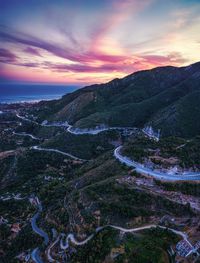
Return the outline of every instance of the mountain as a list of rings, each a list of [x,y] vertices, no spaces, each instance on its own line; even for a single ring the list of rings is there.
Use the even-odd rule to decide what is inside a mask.
[[[59,101],[44,102],[40,103],[40,107],[38,110],[38,116],[40,120],[48,119],[49,120],[66,120],[71,124],[79,128],[92,127],[101,124],[112,126],[127,126],[142,127],[150,123],[153,127],[161,129],[162,136],[174,135],[186,137],[194,136],[200,133],[200,62],[184,67],[174,67],[170,66],[162,67],[136,72],[121,79],[115,79],[107,83],[88,86],[72,93],[64,96]]]

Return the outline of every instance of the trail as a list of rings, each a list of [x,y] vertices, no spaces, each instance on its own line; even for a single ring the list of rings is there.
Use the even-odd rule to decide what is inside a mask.
[[[30,137],[35,140],[42,140],[39,138],[34,136],[34,135],[23,132],[19,133],[15,132],[12,133],[15,135],[22,136],[26,136]]]
[[[31,147],[30,148],[30,149],[35,150],[42,151],[51,152],[55,152],[66,156],[76,160],[83,161],[87,161],[84,159],[80,159],[80,158],[68,153],[55,149],[49,148],[43,148],[39,146],[33,146]]]

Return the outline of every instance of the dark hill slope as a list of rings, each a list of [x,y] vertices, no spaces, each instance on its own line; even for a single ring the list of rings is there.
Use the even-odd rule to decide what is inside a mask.
[[[134,73],[122,79],[115,79],[105,84],[88,86],[73,93],[65,96],[61,100],[45,103],[41,103],[38,115],[41,120],[47,119],[52,120],[66,120],[75,126],[80,127],[91,127],[100,124],[106,124],[112,126],[136,126],[141,127],[150,122],[156,127],[160,127],[165,135],[174,134],[185,136],[192,136],[200,133],[199,121],[200,119],[199,101],[200,83],[200,62],[189,66],[180,68],[172,67],[162,67]]]

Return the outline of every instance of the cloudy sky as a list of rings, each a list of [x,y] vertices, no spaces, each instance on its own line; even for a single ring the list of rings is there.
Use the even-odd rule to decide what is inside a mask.
[[[117,77],[121,77],[138,70],[147,69],[158,66],[170,65],[179,66],[186,65],[200,60],[200,0],[195,0],[0,0],[0,80],[22,82],[79,84],[98,83],[107,81]]]

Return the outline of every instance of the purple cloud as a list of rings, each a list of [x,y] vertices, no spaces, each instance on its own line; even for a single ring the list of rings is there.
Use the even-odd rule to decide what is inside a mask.
[[[29,62],[25,62],[27,63],[21,62],[19,60],[19,56],[18,58],[15,54],[8,50],[3,48],[0,48],[0,61],[1,63],[5,63],[19,66],[30,67],[39,67],[40,65],[39,63]]]
[[[78,72],[84,73],[85,71],[86,73],[89,72],[91,73],[96,72],[111,72],[115,70],[120,68],[121,70],[121,66],[119,66],[112,64],[107,64],[100,66],[96,67],[87,65],[88,64],[54,64],[49,62],[45,62],[44,65],[44,67],[57,72],[68,72],[70,71],[79,73]]]
[[[23,50],[24,52],[29,54],[37,56],[41,56],[41,55],[38,50],[31,47],[27,47],[27,48]]]
[[[16,62],[18,57],[13,53],[10,51],[6,49],[2,48],[0,48],[0,62],[5,63],[12,63]]]
[[[10,29],[9,32],[5,32],[2,30],[0,30],[0,39],[7,42],[18,44],[23,44],[29,46],[32,50],[32,47],[39,48],[49,52],[56,56],[76,62],[84,63],[91,62],[95,60],[98,60],[104,62],[112,62],[114,63],[122,61],[128,57],[123,56],[113,55],[102,54],[93,50],[84,52],[83,53],[79,53],[76,51],[69,48],[65,49],[57,45],[47,42],[35,37],[31,36],[27,34],[23,34],[18,32],[14,33],[10,33]]]
[[[60,57],[74,61],[77,61],[77,59],[70,51],[66,51],[66,50],[62,48],[47,42],[32,36],[30,36],[30,35],[17,32],[16,33],[4,32],[2,29],[0,32],[0,39],[6,42],[8,42],[18,44],[22,44],[33,47],[40,48],[49,52],[59,57]]]
[[[28,62],[26,63],[16,63],[15,65],[27,67],[37,68],[40,67],[41,64],[40,63]]]

